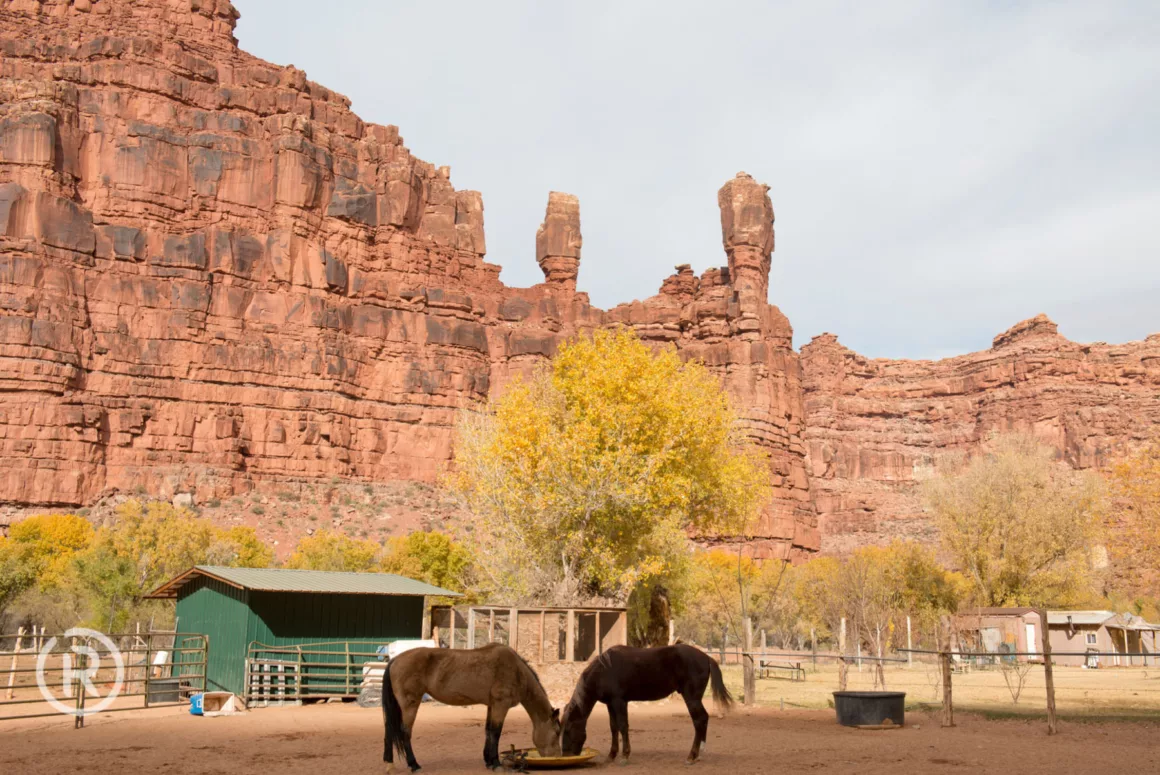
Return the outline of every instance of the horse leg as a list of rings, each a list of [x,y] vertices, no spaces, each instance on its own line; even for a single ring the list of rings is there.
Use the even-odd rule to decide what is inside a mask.
[[[420,768],[413,751],[411,740],[413,727],[417,714],[419,702],[410,703],[402,709],[403,721],[403,734],[404,750],[408,766],[412,772],[417,772]]]
[[[684,696],[688,711],[693,722],[695,731],[692,747],[685,764],[693,764],[698,760],[701,747],[706,738],[709,715],[705,708],[701,699],[696,693],[691,692]]]
[[[616,702],[617,708],[616,714],[618,725],[623,743],[623,757],[620,762],[623,766],[628,764],[631,751],[629,736],[628,707],[627,701],[620,700]],[[610,703],[610,710],[612,706]]]
[[[383,760],[387,765],[387,772],[389,773],[393,772],[394,753],[393,748],[388,730],[384,729],[384,747]],[[383,727],[386,727],[385,722]]]
[[[508,707],[497,704],[489,705],[487,720],[485,727],[486,732],[485,739],[484,756],[485,766],[496,771],[501,770],[502,766],[499,756],[499,742]]]
[[[617,710],[617,705],[614,703],[607,703],[611,734],[611,748],[608,757],[610,762],[616,760],[619,750],[619,741],[618,737],[619,731],[619,724]]]

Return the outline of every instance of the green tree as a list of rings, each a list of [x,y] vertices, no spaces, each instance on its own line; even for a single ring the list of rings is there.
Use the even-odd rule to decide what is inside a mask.
[[[382,546],[372,541],[352,538],[338,531],[320,530],[315,535],[302,538],[284,565],[288,568],[310,570],[367,572],[377,570]]]
[[[113,523],[99,530],[87,550],[77,554],[73,564],[76,582],[89,596],[93,624],[107,631],[120,631],[136,618],[159,617],[163,620],[173,615],[170,607],[143,598],[167,580],[199,564],[219,564],[258,567],[269,564],[272,554],[249,528],[216,529],[208,520],[198,518],[187,509],[176,508],[166,502],[129,500],[117,507]]]
[[[0,537],[0,628],[4,623],[6,614],[9,608],[18,597],[35,584],[36,580],[32,564],[27,560],[28,548],[7,538]]]
[[[598,332],[563,345],[551,364],[528,381],[517,381],[484,413],[465,413],[460,423],[451,488],[479,518],[473,535],[480,568],[491,586],[513,600],[564,603],[599,598],[624,602],[635,587],[666,574],[687,551],[687,535],[708,532],[739,533],[769,497],[765,464],[745,442],[717,378],[697,362],[682,362],[672,347],[653,351],[627,330]]]
[[[1073,471],[1055,460],[1053,450],[1023,436],[993,436],[986,450],[965,461],[951,461],[926,487],[926,500],[938,526],[943,547],[970,583],[975,600],[983,606],[1083,604],[1092,594],[1092,548],[1104,506],[1103,488],[1097,475]]]

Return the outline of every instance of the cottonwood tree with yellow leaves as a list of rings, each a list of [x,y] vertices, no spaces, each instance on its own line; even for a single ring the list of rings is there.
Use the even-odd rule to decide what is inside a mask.
[[[1114,506],[1110,513],[1108,529],[1108,546],[1116,576],[1116,584],[1130,595],[1160,596],[1160,442],[1155,442],[1112,467],[1110,477]]]
[[[654,351],[629,331],[600,331],[562,345],[552,363],[529,379],[515,382],[485,411],[466,413],[459,422],[455,466],[447,484],[478,517],[472,533],[480,570],[491,587],[513,601],[564,604],[597,599],[625,602],[633,590],[670,572],[688,556],[688,535],[703,532],[740,532],[768,498],[766,462],[748,446],[717,378],[698,362],[683,362],[671,346]]]
[[[1082,605],[1089,602],[1093,593],[1093,551],[1105,505],[1104,488],[1098,475],[1073,471],[1055,459],[1055,451],[1026,436],[1008,435],[991,437],[985,450],[967,460],[953,461],[925,486],[928,505],[935,517],[944,550],[971,585],[974,602],[981,606],[1042,605]]]

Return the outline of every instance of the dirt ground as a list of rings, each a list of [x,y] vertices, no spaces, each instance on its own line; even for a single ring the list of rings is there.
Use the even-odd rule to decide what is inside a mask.
[[[836,726],[832,712],[742,708],[710,721],[708,744],[698,770],[728,774],[857,772],[863,775],[910,773],[1018,772],[1022,775],[1044,775],[1064,770],[1077,775],[1106,772],[1110,761],[1130,762],[1132,772],[1160,772],[1160,746],[1155,745],[1160,726],[1148,723],[1068,723],[1056,737],[1047,737],[1042,721],[988,720],[963,714],[954,729],[940,729],[936,717],[910,712],[906,728],[888,731],[859,731]],[[236,717],[200,718],[178,710],[133,711],[89,718],[86,729],[74,731],[70,719],[7,722],[0,727],[0,772],[27,775],[74,772],[169,773],[184,775],[259,772],[318,775],[386,772],[381,756],[382,726],[379,710],[331,703],[318,706],[260,709]],[[482,772],[483,709],[424,705],[416,724],[414,747],[426,773]],[[670,701],[630,706],[633,763],[624,772],[651,773],[671,772],[683,763],[693,732],[682,702]],[[589,725],[589,744],[603,753],[591,769],[608,769],[604,756],[610,741],[606,712],[598,705]],[[530,745],[530,723],[521,708],[510,713],[500,746]]]

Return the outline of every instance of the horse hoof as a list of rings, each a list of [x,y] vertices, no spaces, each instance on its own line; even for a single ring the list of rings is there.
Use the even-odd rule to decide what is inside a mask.
[[[621,766],[625,766],[629,765],[629,758],[625,757],[618,760],[618,764]]]
[[[687,758],[685,761],[685,766],[694,765],[698,760],[694,758]]]

